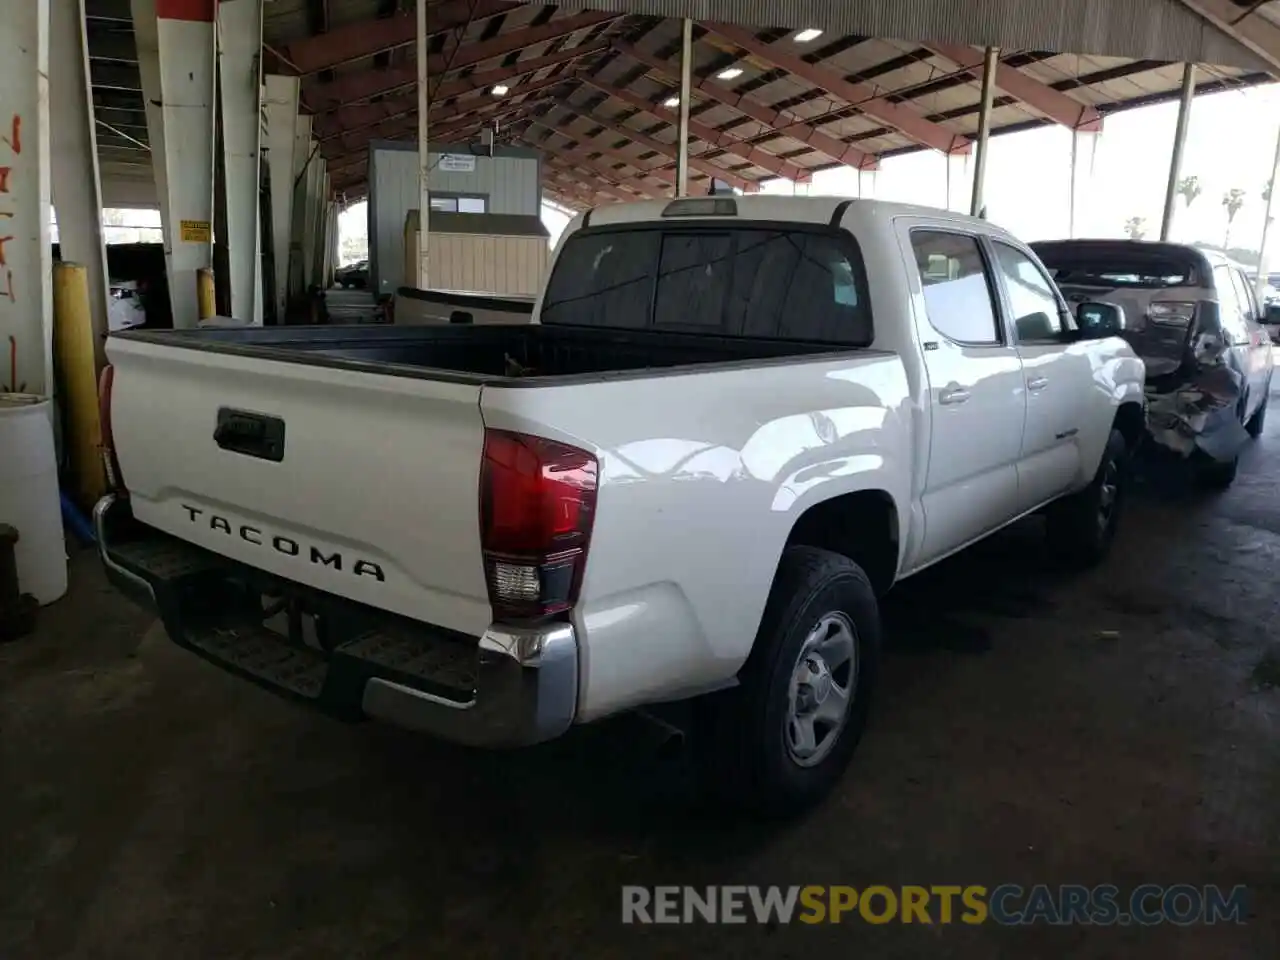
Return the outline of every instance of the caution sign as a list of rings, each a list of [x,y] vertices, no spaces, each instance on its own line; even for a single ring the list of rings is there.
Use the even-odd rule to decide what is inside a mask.
[[[211,242],[211,226],[209,221],[189,220],[180,220],[180,238],[182,242],[205,243]]]

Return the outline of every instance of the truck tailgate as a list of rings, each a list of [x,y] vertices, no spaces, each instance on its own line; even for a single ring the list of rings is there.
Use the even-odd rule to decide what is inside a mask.
[[[299,583],[472,636],[481,635],[491,620],[480,549],[478,487],[484,435],[477,385],[319,367],[111,337],[106,352],[115,369],[112,404],[114,444],[137,519],[223,555]]]

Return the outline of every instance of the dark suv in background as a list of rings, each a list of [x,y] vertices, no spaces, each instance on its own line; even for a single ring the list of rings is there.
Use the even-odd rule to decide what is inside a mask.
[[[1148,433],[1157,444],[1195,461],[1205,483],[1224,488],[1235,479],[1240,451],[1249,438],[1261,434],[1267,410],[1272,370],[1272,346],[1264,312],[1241,266],[1220,253],[1178,244],[1124,240],[1065,240],[1031,244],[1069,302],[1100,301],[1119,305],[1125,312],[1125,337],[1147,365]]]

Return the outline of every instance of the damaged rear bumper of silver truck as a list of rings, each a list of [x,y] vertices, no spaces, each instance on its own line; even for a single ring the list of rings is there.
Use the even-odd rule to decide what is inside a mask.
[[[459,743],[480,747],[516,747],[549,740],[565,732],[575,719],[578,681],[578,649],[573,625],[559,622],[523,627],[493,625],[478,639],[366,608],[341,598],[282,581],[134,521],[127,501],[109,495],[99,502],[93,514],[99,554],[111,583],[136,601],[158,613],[172,641],[228,671],[294,701],[305,703],[343,720],[376,719]],[[289,611],[275,616],[289,623],[284,632],[269,626],[271,611],[264,609],[264,594]],[[294,630],[305,608],[307,617],[326,623],[322,643],[318,629]]]
[[[1146,394],[1148,432],[1154,443],[1183,457],[1188,457],[1197,451],[1223,463],[1236,457],[1249,439],[1240,415],[1245,379],[1228,361],[1225,352],[1199,349],[1191,373],[1181,371],[1177,382],[1171,383],[1171,375],[1149,380]]]

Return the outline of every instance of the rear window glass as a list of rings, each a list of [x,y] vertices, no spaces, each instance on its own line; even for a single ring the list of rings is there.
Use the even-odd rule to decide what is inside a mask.
[[[1114,287],[1158,288],[1197,285],[1197,276],[1194,264],[1169,257],[1146,255],[1137,256],[1130,253],[1101,251],[1087,253],[1055,251],[1032,246],[1057,283],[1064,284],[1093,284]]]
[[[872,341],[872,325],[864,275],[851,238],[807,231],[770,228],[716,227],[587,231],[568,238],[552,272],[541,313],[542,323],[658,330],[815,341],[864,347]]]

